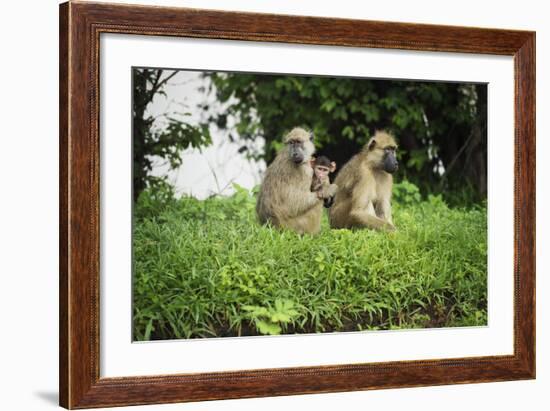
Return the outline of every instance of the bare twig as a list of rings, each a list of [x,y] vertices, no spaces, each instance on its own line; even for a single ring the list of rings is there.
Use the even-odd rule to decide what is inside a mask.
[[[164,79],[161,81],[159,83],[157,78],[156,84],[157,82],[156,86],[153,87],[152,92],[153,95],[173,77],[177,74],[178,74],[178,71],[174,71],[173,73],[169,75]]]
[[[474,132],[472,131],[469,136],[465,142],[460,148],[449,164],[449,165],[445,167],[445,171],[443,175],[440,184],[441,188],[444,184],[446,180],[448,175],[453,168],[456,163],[458,159],[467,147],[474,135]]]
[[[216,173],[214,169],[208,160],[206,158],[206,162],[214,178],[218,193],[221,193],[219,181]]]

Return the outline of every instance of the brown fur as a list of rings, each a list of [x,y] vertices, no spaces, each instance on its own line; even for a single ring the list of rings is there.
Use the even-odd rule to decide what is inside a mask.
[[[310,191],[315,192],[316,192],[329,185],[330,185],[330,182],[326,181],[322,181],[322,180],[318,178],[314,175],[312,181],[311,188],[310,186]]]
[[[300,234],[305,233],[314,234],[319,232],[322,213],[322,199],[330,196],[333,190],[323,190],[319,194],[310,191],[313,174],[313,170],[310,164],[310,160],[315,150],[314,146],[310,139],[310,133],[301,128],[295,128],[284,137],[285,146],[277,155],[275,159],[269,166],[266,171],[260,190],[256,206],[256,210],[260,223],[265,224],[269,223],[276,227],[288,228]],[[290,158],[290,152],[287,143],[291,140],[300,141],[303,145],[304,161],[300,164],[295,164]]]
[[[377,131],[360,153],[350,159],[341,170],[334,182],[339,188],[333,205],[329,212],[329,220],[332,228],[364,228],[394,230],[391,211],[391,199],[393,180],[393,176],[382,169],[382,165],[384,153],[383,148],[396,145],[394,138],[386,132]]]

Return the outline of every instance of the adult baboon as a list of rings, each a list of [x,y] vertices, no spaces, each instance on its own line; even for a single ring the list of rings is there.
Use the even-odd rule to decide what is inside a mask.
[[[298,233],[307,233],[314,234],[319,231],[323,207],[323,199],[333,196],[336,190],[335,186],[331,185],[316,192],[311,192],[313,170],[310,164],[310,160],[315,151],[313,143],[313,134],[301,128],[294,128],[283,138],[284,146],[277,155],[275,159],[267,169],[261,186],[256,206],[256,210],[260,223],[265,224],[270,223],[274,226],[292,229]]]
[[[386,132],[378,131],[375,134],[363,148],[361,152],[352,157],[341,170],[334,182],[339,188],[333,205],[329,212],[329,220],[332,228],[360,228],[365,227],[375,229],[395,230],[392,220],[391,207],[391,199],[393,180],[392,174],[397,170],[398,164],[395,155],[397,146],[393,137]]]

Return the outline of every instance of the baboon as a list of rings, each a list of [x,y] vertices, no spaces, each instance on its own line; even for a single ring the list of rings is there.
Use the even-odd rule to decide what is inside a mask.
[[[336,163],[329,160],[325,155],[310,159],[313,170],[313,175],[311,187],[311,192],[318,192],[323,188],[327,188],[330,184],[329,174],[334,172],[336,169]],[[323,200],[323,204],[325,208],[329,208],[333,204],[334,196]]]
[[[266,171],[259,193],[256,206],[256,211],[261,224],[269,223],[276,227],[287,228],[301,234],[305,233],[312,234],[319,232],[322,213],[322,200],[334,195],[336,189],[332,184],[318,192],[311,192],[311,185],[313,174],[313,170],[310,164],[310,160],[315,151],[313,140],[313,134],[302,128],[294,128],[283,139],[284,145]]]
[[[365,227],[380,230],[395,230],[392,220],[391,205],[391,199],[393,180],[392,174],[398,169],[398,163],[395,155],[397,146],[393,137],[388,133],[378,130],[361,151],[349,160],[341,170],[334,182],[339,188],[333,205],[329,212],[329,220],[332,228],[361,228]]]

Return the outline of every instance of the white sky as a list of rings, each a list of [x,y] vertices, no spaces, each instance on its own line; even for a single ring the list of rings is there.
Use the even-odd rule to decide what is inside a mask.
[[[233,193],[232,182],[249,189],[260,183],[262,173],[265,169],[265,161],[258,162],[247,160],[244,155],[236,151],[244,144],[235,130],[229,130],[236,141],[232,143],[228,137],[228,132],[220,131],[215,125],[211,125],[210,129],[213,145],[199,149],[188,149],[181,152],[183,163],[177,170],[170,171],[169,165],[159,158],[154,162],[153,175],[159,176],[168,175],[169,181],[175,188],[178,196],[186,194],[202,199],[214,194],[229,195]],[[145,113],[157,116],[168,112],[187,113],[191,115],[185,119],[191,124],[196,125],[210,115],[223,112],[224,108],[216,99],[213,94],[209,95],[208,90],[209,80],[200,78],[201,71],[181,71],[172,77],[164,88],[167,97],[157,94]],[[198,105],[206,103],[210,106],[208,112],[204,112]],[[263,147],[264,141],[253,141],[254,146],[259,148]],[[163,118],[155,120],[154,126],[162,126]],[[229,117],[228,124],[233,125],[235,120]],[[172,71],[165,70],[165,76]],[[198,90],[204,86],[204,91]]]

